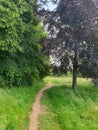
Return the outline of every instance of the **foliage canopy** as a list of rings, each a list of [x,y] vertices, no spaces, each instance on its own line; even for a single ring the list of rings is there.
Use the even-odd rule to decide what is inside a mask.
[[[90,0],[50,0],[52,3],[57,5],[55,9],[51,11],[52,10],[47,9],[47,10],[40,8],[39,15],[43,17],[44,14],[43,22],[45,26],[46,24],[46,28],[49,33],[49,38],[44,42],[43,47],[43,52],[45,49],[45,53],[49,56],[51,56],[54,61],[52,61],[52,65],[54,73],[58,72],[63,73],[67,73],[70,69],[76,76],[77,71],[81,72],[82,76],[87,77],[94,78],[98,78],[98,51],[95,51],[98,40],[97,35],[98,37],[98,4],[96,1]]]
[[[42,27],[41,27],[39,18],[37,17],[34,9],[33,8],[34,0],[26,1],[28,0],[11,0],[5,1],[7,0],[1,0],[0,3],[0,86],[15,86],[26,85],[30,85],[34,82],[42,78],[49,73],[49,62],[47,58],[41,53],[41,49],[40,40],[45,38],[46,36]]]

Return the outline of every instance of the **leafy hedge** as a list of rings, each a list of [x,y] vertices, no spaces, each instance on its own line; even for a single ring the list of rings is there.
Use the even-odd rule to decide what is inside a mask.
[[[30,85],[34,82],[37,81],[42,78],[49,73],[49,62],[48,60],[41,52],[40,40],[46,37],[46,33],[45,35],[43,28],[40,25],[40,21],[38,17],[36,15],[34,11],[33,4],[36,2],[33,0],[7,0],[9,1],[4,0],[0,0],[0,86],[15,86],[26,85]]]

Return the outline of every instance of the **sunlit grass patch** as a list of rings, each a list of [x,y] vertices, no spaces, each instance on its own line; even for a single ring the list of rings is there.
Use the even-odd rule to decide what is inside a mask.
[[[47,107],[47,111],[48,113],[44,115],[41,115],[39,119],[40,121],[39,130],[47,130],[45,129],[52,130],[98,130],[98,89],[94,89],[91,84],[90,81],[91,80],[86,80],[82,78],[78,78],[78,83],[77,88],[74,92],[71,88],[71,77],[48,77],[44,80],[50,81],[49,80],[53,83],[54,83],[54,87],[49,90],[46,91],[42,100],[42,104],[46,105]],[[54,128],[54,123],[56,127]],[[47,121],[48,123],[48,124],[46,123]],[[61,85],[62,84],[64,85]],[[49,129],[50,128],[52,129]]]
[[[68,75],[70,76],[62,76],[56,77],[58,76],[52,76],[44,78],[44,81],[49,82],[51,82],[55,85],[66,85],[70,87],[71,87],[72,81],[72,75]],[[91,79],[77,78],[78,87],[82,85],[82,87],[85,86],[83,87],[88,86],[90,85],[91,87]]]
[[[43,82],[35,84],[31,87],[27,86],[28,87],[24,87],[16,88],[18,87],[12,88],[0,88],[0,130],[28,130],[29,124],[29,115],[31,111],[32,105],[32,104],[34,101],[36,95],[38,91],[39,90],[45,85],[44,82]]]

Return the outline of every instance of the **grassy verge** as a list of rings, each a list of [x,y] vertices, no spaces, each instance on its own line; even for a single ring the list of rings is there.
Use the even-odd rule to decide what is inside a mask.
[[[40,123],[39,128],[39,130],[98,130],[98,88],[96,89],[95,89],[91,86],[90,82],[84,79],[80,78],[78,78],[78,87],[76,91],[73,91],[71,88],[71,78],[69,77],[48,77],[44,80],[48,81],[52,81],[50,82],[54,83],[54,87],[46,91],[42,100],[42,104],[46,106],[46,108],[45,106],[47,112],[46,113],[41,115],[39,119]]]
[[[31,87],[10,88],[9,89],[7,88],[0,88],[0,130],[28,130],[29,122],[29,115],[31,110],[32,104],[34,101],[34,99],[38,90],[42,88],[45,84],[46,83],[42,82],[41,83],[34,85]]]

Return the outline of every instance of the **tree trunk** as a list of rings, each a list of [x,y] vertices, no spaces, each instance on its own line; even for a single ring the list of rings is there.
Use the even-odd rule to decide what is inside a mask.
[[[73,78],[72,81],[73,79],[72,83],[72,87],[74,90],[77,86],[77,45],[78,45],[76,40],[75,45],[74,54],[75,52],[74,56],[73,63]]]

